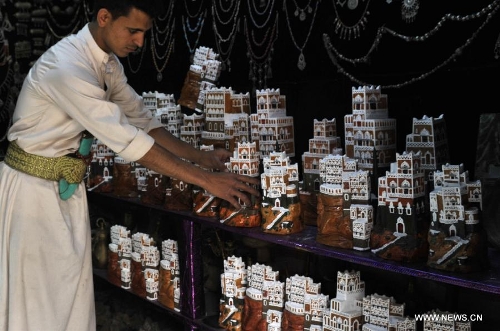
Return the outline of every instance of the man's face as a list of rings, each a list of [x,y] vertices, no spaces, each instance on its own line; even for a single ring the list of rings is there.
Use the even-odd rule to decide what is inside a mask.
[[[97,43],[107,52],[112,52],[119,57],[125,57],[129,54],[135,51],[144,44],[144,33],[152,27],[152,19],[145,13],[137,9],[133,8],[130,12],[128,16],[122,16],[113,21],[110,14],[101,23],[102,33],[101,43]]]

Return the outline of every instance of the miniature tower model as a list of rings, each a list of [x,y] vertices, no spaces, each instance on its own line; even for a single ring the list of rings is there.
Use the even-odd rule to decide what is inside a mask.
[[[373,222],[373,208],[370,204],[371,181],[369,171],[356,169],[358,160],[339,155],[329,155],[320,161],[319,165],[320,171],[320,191],[318,195],[317,241],[323,244],[336,247],[360,250],[368,250],[370,246],[370,234]]]
[[[425,171],[425,180],[428,181],[430,173],[441,168],[441,166],[449,162],[449,154],[447,136],[446,123],[442,114],[437,118],[424,116],[420,119],[413,118],[412,129],[412,133],[406,136],[406,151],[415,153],[420,152],[421,158],[420,167]]]
[[[181,127],[180,139],[188,143],[194,147],[198,149],[202,145],[201,140],[202,133],[204,129],[205,122],[205,118],[204,114],[199,114],[195,113],[191,115],[184,114],[183,123]]]
[[[323,318],[323,310],[327,307],[329,299],[327,295],[321,294],[321,284],[313,282],[312,278],[303,276],[296,275],[286,279],[286,295],[285,308],[282,323],[282,330],[297,330],[301,325],[306,330],[317,331],[322,330]]]
[[[94,138],[91,148],[92,159],[89,167],[88,168],[88,175],[86,179],[86,185],[87,189],[97,192],[111,192],[113,189],[112,181],[113,177],[114,160],[115,154],[111,149],[96,138]]]
[[[221,70],[221,63],[218,59],[219,55],[210,48],[200,46],[195,51],[193,61],[187,74],[181,91],[181,95],[179,99],[179,104],[190,109],[202,112],[205,98],[204,91],[214,86],[219,78]]]
[[[250,97],[249,93],[243,94],[235,94],[231,88],[219,88],[213,87],[205,91],[205,103],[204,107],[205,123],[204,131],[202,133],[202,144],[209,145],[214,145],[215,148],[223,148],[230,151],[235,150],[237,142],[250,142]]]
[[[300,196],[302,218],[306,225],[316,225],[317,213],[317,199],[316,195],[319,191],[320,182],[319,167],[320,160],[330,154],[335,155],[342,155],[341,141],[339,136],[337,136],[336,121],[335,119],[330,120],[324,119],[320,121],[314,119],[314,138],[309,139],[309,150],[302,155],[303,175],[303,181],[299,192]]]
[[[262,205],[261,207],[262,223],[261,227],[264,232],[283,235],[300,232],[305,228],[300,217],[300,203],[298,195],[298,181],[299,177],[297,164],[291,164],[285,152],[271,152],[270,156],[264,158],[263,163],[264,173],[261,174],[261,187],[263,191]]]
[[[241,328],[242,314],[247,283],[247,271],[241,257],[232,256],[224,260],[224,272],[221,276],[221,283],[222,295],[219,306],[220,313],[218,321],[219,326],[228,330],[239,329]]]
[[[212,194],[208,191],[200,187],[193,185],[192,187],[194,212],[196,215],[208,217],[214,217],[218,216],[218,212],[222,199]],[[202,145],[199,150],[208,151],[215,150],[213,145]],[[213,171],[213,169],[204,169],[207,171]]]
[[[428,235],[429,247],[429,253],[427,265],[433,268],[450,271],[467,272],[482,270],[486,267],[487,256],[486,245],[487,239],[480,223],[481,197],[481,181],[469,182],[468,172],[463,170],[463,165],[453,165],[447,164],[442,166],[442,171],[434,172],[434,189],[430,194],[430,201],[431,223]]]
[[[362,330],[367,331],[397,330],[404,331],[417,331],[415,319],[404,316],[405,303],[399,305],[393,297],[388,297],[384,295],[374,294],[373,295],[369,295],[363,298],[363,317],[365,322],[363,326]]]
[[[341,331],[345,330],[360,331],[363,323],[362,314],[363,305],[362,305],[365,294],[365,282],[360,279],[360,271],[350,271],[352,272],[347,271],[337,273],[337,292],[336,297],[330,300],[330,305],[323,313],[323,330],[328,331]]]
[[[256,104],[257,112],[250,115],[251,121],[251,133],[252,141],[256,142],[262,159],[270,155],[271,152],[285,152],[288,157],[295,157],[294,130],[294,121],[292,116],[286,116],[286,96],[280,94],[280,89],[263,89],[256,91]]]
[[[240,202],[241,208],[237,210],[225,200],[221,202],[219,214],[220,222],[229,226],[246,227],[255,227],[260,226],[261,222],[260,207],[261,199],[254,196],[249,196],[252,202],[253,202],[251,206],[246,206],[241,200]],[[260,161],[255,142],[247,143],[238,143],[230,160],[226,165],[229,171],[235,173],[252,177],[257,177],[260,175],[259,168]],[[259,190],[260,186],[255,188]]]
[[[241,331],[270,330],[281,330],[282,317],[284,306],[285,288],[285,284],[279,281],[279,271],[274,271],[268,266],[257,263],[247,268],[248,286],[246,292]],[[260,328],[265,325],[265,329]]]
[[[422,260],[426,258],[428,247],[426,236],[428,229],[428,218],[425,206],[425,186],[424,169],[420,168],[421,157],[420,153],[406,153],[396,155],[397,161],[392,164],[390,171],[386,171],[386,175],[378,178],[378,200],[377,219],[371,235],[371,242],[372,252],[378,256],[386,259],[406,262]]]
[[[358,88],[352,87],[352,107],[353,113],[344,117],[345,137],[345,153],[348,157],[357,159],[359,168],[365,170],[370,170],[376,177],[378,169],[387,169],[391,163],[395,161],[396,149],[396,119],[388,118],[388,114],[387,95],[381,93],[381,87],[363,86]]]
[[[183,116],[180,105],[176,104],[173,94],[168,94],[163,98],[159,99],[158,109],[156,111],[156,115],[167,130],[173,135],[178,138],[180,137],[180,133],[181,127],[183,123]]]
[[[456,315],[448,312],[443,312],[438,310],[434,310],[427,313],[428,317],[423,322],[423,330],[428,331],[452,330],[467,331],[472,331],[472,326],[470,321],[459,321],[457,317],[452,319],[448,316]]]

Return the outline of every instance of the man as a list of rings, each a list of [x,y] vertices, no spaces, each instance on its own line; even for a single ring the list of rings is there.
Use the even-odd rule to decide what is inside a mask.
[[[89,218],[85,187],[81,179],[82,160],[68,155],[74,154],[79,148],[82,132],[88,131],[127,161],[135,161],[156,172],[192,183],[238,207],[238,199],[251,206],[249,195],[260,194],[249,184],[258,185],[257,179],[228,172],[208,172],[202,168],[225,170],[223,162],[232,154],[224,150],[200,151],[171,135],[143,106],[141,98],[128,84],[118,57],[124,57],[142,47],[146,31],[151,28],[154,14],[158,9],[153,0],[96,0],[93,19],[75,35],[66,37],[45,52],[33,66],[25,79],[13,116],[13,124],[8,133],[9,147],[4,163],[0,163],[0,331],[91,331],[96,329],[92,271]],[[69,183],[76,183],[74,193],[61,199],[58,174],[62,172]],[[189,160],[201,166],[200,168],[181,159]]]

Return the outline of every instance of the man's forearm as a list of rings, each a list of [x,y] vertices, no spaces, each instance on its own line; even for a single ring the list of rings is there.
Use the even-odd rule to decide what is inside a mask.
[[[176,156],[193,162],[198,163],[201,152],[195,148],[191,145],[172,135],[169,131],[163,128],[156,128],[148,133],[154,138],[156,143],[169,151]]]

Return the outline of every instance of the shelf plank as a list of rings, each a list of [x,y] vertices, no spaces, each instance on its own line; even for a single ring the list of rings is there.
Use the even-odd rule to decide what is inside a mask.
[[[289,235],[276,235],[263,232],[259,227],[251,228],[232,227],[221,223],[218,219],[197,216],[193,212],[168,210],[162,207],[143,204],[136,198],[119,198],[111,194],[93,193],[88,196],[94,195],[105,196],[155,209],[160,210],[172,216],[199,223],[203,226],[210,226],[243,236],[249,237],[322,256],[345,261],[396,273],[453,285],[478,291],[496,294],[500,294],[500,251],[490,248],[488,254],[490,265],[489,270],[465,274],[447,272],[430,268],[424,263],[403,263],[381,259],[369,251],[360,251],[337,248],[316,242],[317,228],[314,226],[306,226],[302,232]]]

